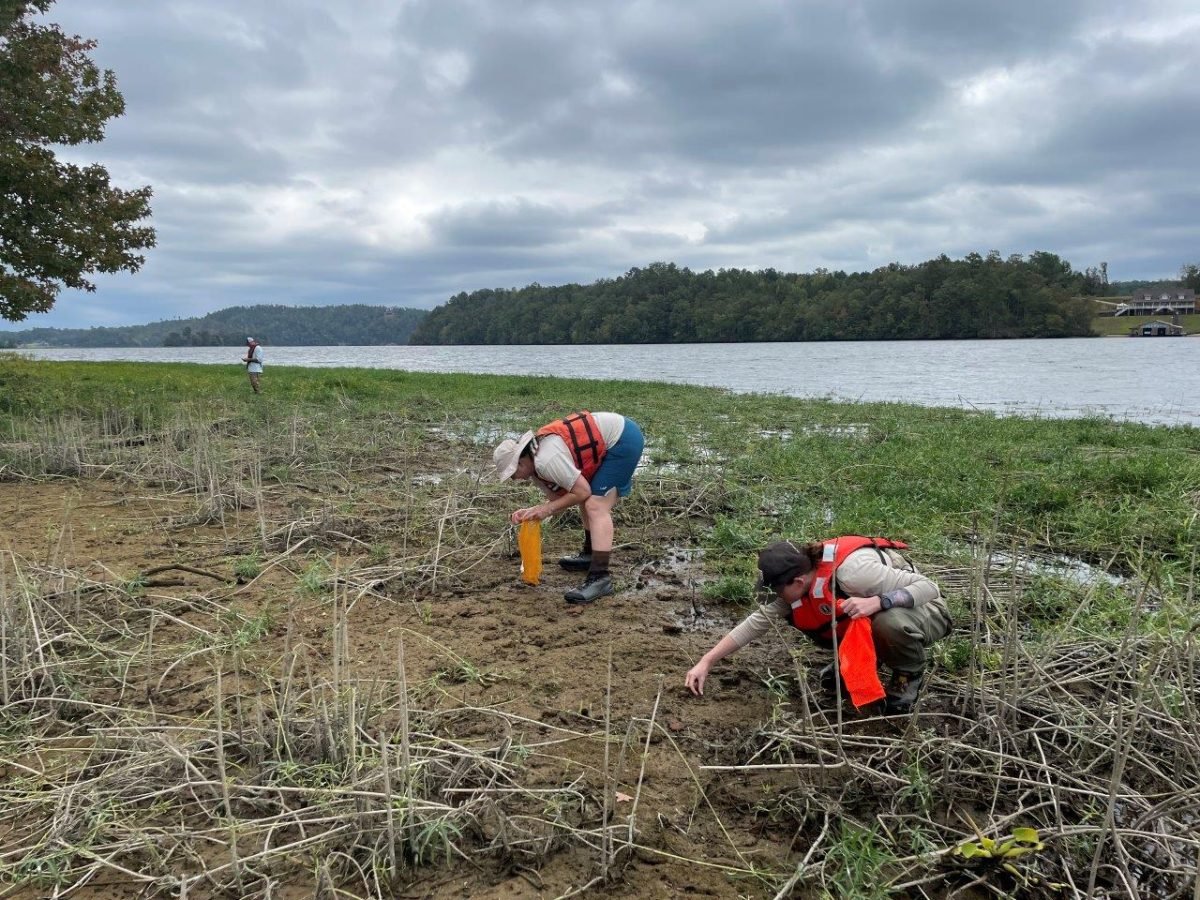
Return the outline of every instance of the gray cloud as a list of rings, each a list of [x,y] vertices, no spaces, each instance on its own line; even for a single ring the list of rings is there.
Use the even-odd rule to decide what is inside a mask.
[[[47,18],[99,42],[95,59],[116,72],[128,106],[101,144],[69,149],[72,161],[102,161],[121,185],[152,184],[159,241],[142,273],[102,277],[95,294],[63,293],[54,311],[20,324],[70,327],[132,323],[201,313],[232,304],[365,302],[430,307],[463,290],[595,280],[661,259],[698,269],[738,266],[808,271],[819,266],[855,270],[975,251],[1058,252],[1080,268],[1106,260],[1112,278],[1168,277],[1197,255],[1193,150],[1200,141],[1200,82],[1194,57],[1200,22],[1190,0],[1148,0],[1134,8],[1114,0],[947,3],[942,0],[744,0],[678,0],[490,3],[483,0],[295,0],[285,5],[215,0],[62,0]]]

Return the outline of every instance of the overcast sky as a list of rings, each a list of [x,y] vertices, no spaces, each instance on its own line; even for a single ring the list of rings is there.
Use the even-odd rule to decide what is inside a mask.
[[[1200,261],[1200,8],[1194,0],[626,0],[57,0],[47,19],[100,42],[94,59],[115,72],[128,106],[100,144],[70,149],[67,159],[103,162],[121,187],[152,186],[157,243],[140,274],[100,277],[96,294],[63,291],[53,311],[7,328],[135,324],[253,303],[323,304],[356,302],[429,308],[464,290],[593,281],[662,259],[693,268],[870,269],[892,262],[916,263],[943,253],[1053,251],[1081,269],[1107,260],[1112,279],[1173,277],[1183,262]]]

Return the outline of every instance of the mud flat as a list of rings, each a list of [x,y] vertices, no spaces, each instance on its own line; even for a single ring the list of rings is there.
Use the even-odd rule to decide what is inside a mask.
[[[198,366],[34,363],[0,361],[0,798],[0,876],[10,897],[561,897],[590,893],[626,897],[1186,896],[1200,850],[1200,687],[1195,560],[1200,499],[1200,438],[1196,431],[1094,421],[1030,421],[891,405],[839,404],[628,382],[273,369],[255,398],[237,376]],[[682,674],[752,603],[753,549],[772,536],[814,537],[845,532],[884,533],[911,541],[917,562],[944,585],[957,619],[913,717],[861,717],[822,696],[814,674],[822,656],[789,633],[745,650],[716,668],[703,701],[682,691]],[[577,548],[578,524],[569,514],[546,526],[544,582],[522,585],[506,512],[527,502],[527,490],[489,478],[489,445],[499,438],[579,407],[619,410],[639,420],[650,441],[633,498],[617,507],[616,595],[583,610],[561,602],[574,577],[552,562]],[[1073,578],[1064,558],[1106,577]]]

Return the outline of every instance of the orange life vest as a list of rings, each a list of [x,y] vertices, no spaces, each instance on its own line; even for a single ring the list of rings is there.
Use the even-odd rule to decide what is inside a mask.
[[[851,619],[843,614],[841,599],[848,595],[837,586],[836,571],[850,554],[866,547],[874,547],[884,559],[883,549],[907,549],[907,544],[885,538],[844,536],[822,542],[823,550],[811,587],[804,597],[792,604],[792,623],[813,638],[832,640],[832,628],[836,621],[838,638],[838,670],[855,706],[861,708],[884,697],[885,691],[879,679],[871,620],[867,618]]]
[[[585,409],[543,426],[536,433],[538,438],[551,434],[559,436],[565,443],[584,479],[590,483],[592,478],[602,462],[607,450],[606,445],[594,416]]]
[[[843,636],[851,620],[843,614],[841,598],[847,596],[837,588],[836,571],[849,555],[865,547],[873,547],[882,553],[883,549],[908,549],[908,544],[878,537],[844,536],[824,541],[821,559],[817,566],[812,584],[805,596],[792,604],[792,624],[810,636],[827,640],[832,639],[832,626],[836,616],[839,639]]]

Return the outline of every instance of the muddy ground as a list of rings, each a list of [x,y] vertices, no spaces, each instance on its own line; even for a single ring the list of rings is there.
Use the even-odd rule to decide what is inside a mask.
[[[624,736],[632,720],[657,720],[644,765],[637,819],[640,843],[658,850],[625,856],[602,891],[617,897],[772,896],[779,882],[734,878],[701,862],[771,872],[778,880],[791,872],[805,847],[793,845],[792,827],[755,811],[757,801],[802,777],[788,772],[737,774],[700,771],[700,765],[739,763],[746,735],[770,717],[776,700],[762,679],[792,668],[785,648],[770,640],[727,661],[713,673],[705,699],[689,697],[681,682],[688,667],[737,620],[735,610],[703,607],[701,563],[693,548],[672,546],[672,535],[640,526],[635,542],[622,544],[621,525],[613,565],[619,592],[589,607],[568,607],[561,596],[580,576],[560,570],[553,560],[576,549],[578,531],[565,525],[547,530],[542,584],[535,588],[521,583],[510,542],[479,560],[469,572],[416,590],[380,584],[349,603],[346,634],[350,671],[365,681],[396,671],[399,641],[404,638],[407,678],[419,703],[436,709],[495,707],[529,724],[511,739],[524,743],[562,736],[551,756],[562,757],[559,770],[545,757],[531,767],[529,784],[557,785],[581,775],[593,790],[601,790],[609,655],[612,666],[610,732]],[[252,507],[229,510],[218,523],[185,524],[198,502],[196,495],[158,490],[124,480],[65,479],[0,483],[0,549],[28,571],[61,572],[96,583],[119,582],[173,563],[190,568],[166,569],[145,579],[141,602],[171,610],[203,598],[250,616],[270,608],[273,623],[250,650],[265,667],[284,652],[285,637],[305,646],[307,662],[317,672],[327,669],[331,639],[330,597],[296,589],[313,557],[310,546],[274,562],[258,578],[235,580],[236,563],[261,541],[263,521]],[[596,856],[577,846],[554,853],[539,868],[509,867],[487,860],[422,867],[396,897],[557,897],[589,883],[599,872]],[[214,704],[212,664],[199,660],[176,665],[152,691],[158,714],[183,719],[210,715]],[[624,816],[638,787],[643,727],[632,747],[611,743],[615,816]],[[367,542],[351,539],[320,556],[342,571],[369,568]],[[141,890],[110,873],[74,896],[120,898]],[[299,874],[276,885],[275,897],[312,896],[312,880]],[[140,703],[141,686],[115,701]],[[502,514],[495,515],[496,533],[507,530]],[[463,659],[474,667],[471,678],[461,673]],[[278,519],[289,499],[277,496]]]

